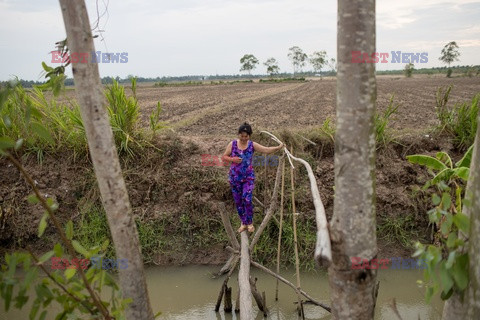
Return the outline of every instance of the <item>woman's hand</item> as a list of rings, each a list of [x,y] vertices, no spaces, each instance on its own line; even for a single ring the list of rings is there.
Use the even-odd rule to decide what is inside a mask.
[[[231,159],[230,157],[231,161],[238,164],[242,162],[242,158],[238,157],[231,157]]]
[[[281,150],[284,146],[284,144],[282,143],[277,147],[278,149],[276,150]]]

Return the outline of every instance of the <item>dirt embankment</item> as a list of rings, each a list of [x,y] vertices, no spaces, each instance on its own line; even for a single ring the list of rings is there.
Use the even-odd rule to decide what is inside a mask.
[[[158,150],[148,149],[134,159],[121,160],[134,213],[138,221],[152,225],[158,229],[148,237],[157,237],[162,240],[145,249],[151,254],[151,262],[158,264],[206,263],[213,264],[223,263],[229,255],[224,248],[227,243],[220,218],[215,209],[218,202],[224,202],[233,216],[232,221],[237,222],[229,187],[226,179],[227,167],[206,167],[201,165],[201,154],[220,154],[228,140],[220,139],[208,149],[198,145],[192,137],[187,138],[169,134],[158,142]],[[426,213],[430,198],[418,191],[427,178],[427,174],[422,168],[409,164],[405,159],[406,154],[421,153],[431,153],[441,150],[452,151],[452,147],[440,137],[435,139],[423,136],[414,140],[401,142],[379,150],[377,157],[377,195],[378,241],[380,257],[405,256],[412,252],[401,243],[403,237],[428,241],[429,227]],[[33,155],[23,155],[24,166],[34,179],[41,193],[56,200],[60,205],[58,214],[63,223],[72,218],[76,226],[90,214],[85,208],[88,203],[99,203],[99,196],[93,172],[88,159],[74,159],[69,153],[47,156],[41,165]],[[0,242],[2,250],[9,251],[30,245],[40,253],[56,238],[52,227],[48,227],[46,240],[39,241],[37,237],[37,227],[43,212],[39,206],[29,204],[26,199],[31,192],[17,170],[4,159],[0,159],[0,205],[1,209]],[[316,146],[303,144],[293,135],[287,136],[283,132],[283,138],[301,152],[297,152],[312,163],[323,202],[330,219],[333,209],[333,191],[334,181],[333,158],[333,145],[325,140],[318,140]],[[314,210],[309,193],[305,172],[300,169],[296,178],[296,206],[302,214],[299,223],[309,225],[305,230],[314,234]],[[267,182],[264,178],[263,168],[257,168],[256,196],[263,201],[263,189],[272,190],[274,169],[269,169]],[[311,239],[305,238],[302,244],[306,258],[313,250]],[[268,261],[272,254],[266,246],[255,254]],[[256,207],[257,222],[262,217],[261,208]],[[276,239],[271,229],[266,236]],[[258,136],[253,136],[265,144],[269,143]]]
[[[150,114],[160,100],[163,108],[162,119],[177,133],[161,135],[154,143],[157,149],[149,147],[139,150],[134,158],[122,157],[122,165],[146,261],[161,264],[190,263],[223,263],[228,254],[224,247],[227,241],[216,207],[217,202],[225,202],[234,223],[238,223],[227,179],[227,167],[202,167],[201,154],[221,155],[229,141],[235,137],[235,130],[241,122],[249,121],[254,127],[253,140],[269,146],[273,142],[257,132],[264,129],[274,132],[301,156],[310,162],[316,174],[321,196],[330,218],[333,211],[334,168],[333,161],[333,143],[326,138],[319,138],[318,128],[328,117],[335,121],[336,87],[333,79],[299,83],[244,83],[232,85],[208,85],[188,87],[138,87],[137,95],[141,110],[141,123],[147,127]],[[377,231],[380,257],[405,256],[410,253],[410,240],[420,239],[428,242],[431,233],[426,212],[430,205],[429,196],[420,190],[428,176],[424,169],[407,163],[405,156],[409,154],[432,154],[441,150],[449,152],[455,159],[461,156],[444,137],[433,136],[428,130],[437,125],[435,95],[438,87],[454,86],[450,96],[450,103],[470,101],[480,88],[480,78],[429,78],[377,77],[377,109],[381,112],[386,109],[392,93],[400,107],[388,125],[397,132],[397,142],[378,150],[376,168],[376,191]],[[99,195],[91,164],[86,156],[75,156],[68,151],[46,156],[42,164],[38,163],[35,152],[18,155],[44,195],[55,199],[60,205],[58,214],[62,221],[74,220],[78,237],[96,244],[109,235],[100,205]],[[37,205],[29,205],[26,199],[31,191],[15,168],[2,158],[0,164],[0,249],[7,251],[31,245],[42,252],[56,239],[52,227],[47,228],[45,241],[37,238],[37,225],[44,211]],[[300,245],[304,260],[312,260],[314,240],[314,212],[305,172],[300,169],[296,175],[296,206],[300,212]],[[261,260],[268,262],[275,256],[274,244],[278,230],[273,222],[266,232],[254,254]],[[257,168],[256,194],[259,199],[268,203],[268,196],[264,200],[264,189],[273,190],[274,169],[269,168],[266,179],[262,168]],[[291,262],[289,255],[292,248],[286,232],[283,251],[287,253],[283,263]],[[299,137],[298,132],[316,142],[315,147]],[[257,205],[255,223],[261,221],[262,209]],[[291,205],[287,199],[286,209]]]

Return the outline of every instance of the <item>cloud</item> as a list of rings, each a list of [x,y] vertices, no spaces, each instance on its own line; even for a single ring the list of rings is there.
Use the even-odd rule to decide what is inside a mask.
[[[142,76],[153,76],[199,74],[239,74],[240,58],[246,53],[252,53],[262,62],[271,57],[276,58],[282,71],[291,71],[291,64],[287,57],[289,47],[296,45],[309,54],[319,50],[326,50],[329,57],[336,57],[337,5],[335,1],[301,0],[181,0],[174,1],[136,0],[111,1],[107,0],[87,0],[87,7],[92,25],[97,17],[96,2],[101,13],[107,3],[108,11],[100,20],[99,28],[103,37],[95,39],[96,49],[105,52],[128,52],[129,63],[118,65],[100,65],[101,75],[125,76],[131,74]],[[414,0],[377,0],[377,49],[380,53],[395,50],[414,52],[429,52],[429,64],[441,64],[432,57],[440,54],[441,48],[450,41],[457,41],[462,53],[461,62],[479,64],[478,57],[480,30],[478,19],[480,15],[480,2],[467,0],[441,2],[433,0],[418,1]],[[59,4],[56,0],[0,0],[0,59],[9,63],[2,65],[0,80],[4,80],[13,74],[29,79],[37,78],[41,61],[48,61],[55,42],[66,36]],[[263,65],[259,65],[255,72],[265,72]]]

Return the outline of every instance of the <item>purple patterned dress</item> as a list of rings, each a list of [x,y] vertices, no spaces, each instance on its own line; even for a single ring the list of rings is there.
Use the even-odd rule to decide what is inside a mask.
[[[250,139],[248,142],[247,148],[244,150],[239,149],[237,145],[237,140],[232,140],[232,148],[231,157],[238,157],[242,158],[242,162],[238,164],[233,162],[231,164],[229,174],[229,182],[231,186],[233,196],[237,211],[243,225],[250,225],[253,221],[253,212],[252,195],[254,187],[255,176],[252,164],[254,150],[253,143]]]

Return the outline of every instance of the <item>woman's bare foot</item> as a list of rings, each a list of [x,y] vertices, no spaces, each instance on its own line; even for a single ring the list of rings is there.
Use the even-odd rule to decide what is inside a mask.
[[[241,227],[236,231],[239,233],[243,232],[243,231],[247,230],[247,225],[243,225],[242,223]]]
[[[247,226],[247,228],[248,232],[253,233],[255,229],[256,228],[252,225],[254,224],[251,224]]]

